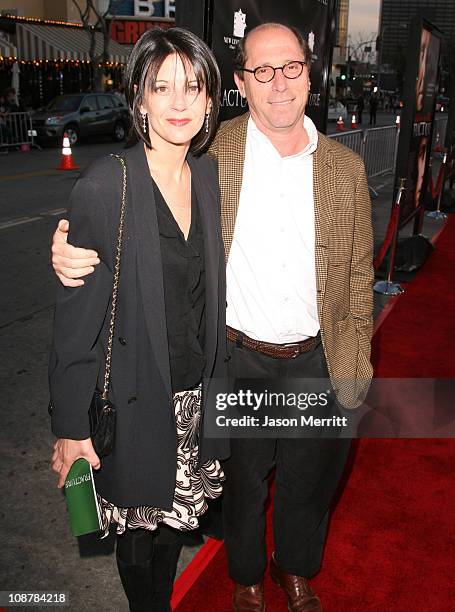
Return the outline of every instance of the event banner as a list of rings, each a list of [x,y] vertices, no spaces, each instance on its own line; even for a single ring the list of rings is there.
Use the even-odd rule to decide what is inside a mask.
[[[312,55],[312,63],[310,75],[311,89],[307,106],[307,113],[315,123],[319,130],[325,131],[328,99],[328,86],[332,46],[331,42],[334,25],[334,0],[296,0],[292,2],[282,3],[272,0],[214,0],[210,8],[208,41],[214,52],[220,66],[222,79],[221,120],[228,119],[247,111],[246,102],[241,97],[235,85],[233,77],[233,57],[235,48],[241,38],[250,30],[261,23],[268,21],[276,22],[297,27],[308,42]]]
[[[427,187],[429,160],[431,153],[432,136],[439,76],[439,63],[441,43],[441,32],[426,20],[417,17],[412,20],[407,57],[407,68],[405,77],[403,98],[404,108],[401,117],[401,126],[396,168],[396,189],[401,178],[406,178],[406,187],[405,196],[401,203],[400,228],[405,225],[415,217],[415,233],[420,232],[420,220],[423,212],[424,198]]]

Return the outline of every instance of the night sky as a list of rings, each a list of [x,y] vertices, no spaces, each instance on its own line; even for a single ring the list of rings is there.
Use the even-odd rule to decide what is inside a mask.
[[[380,0],[350,0],[349,7],[349,20],[348,31],[351,36],[355,37],[357,33],[362,32],[366,34],[372,33],[376,36],[378,30],[379,20],[379,16]]]

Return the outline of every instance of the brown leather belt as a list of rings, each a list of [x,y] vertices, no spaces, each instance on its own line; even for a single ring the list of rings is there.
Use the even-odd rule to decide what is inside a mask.
[[[240,347],[245,347],[249,349],[254,350],[274,358],[283,359],[295,358],[302,353],[313,350],[317,344],[318,336],[309,338],[301,342],[285,344],[277,344],[255,340],[244,334],[244,333],[227,326],[226,331],[228,340],[236,343]]]

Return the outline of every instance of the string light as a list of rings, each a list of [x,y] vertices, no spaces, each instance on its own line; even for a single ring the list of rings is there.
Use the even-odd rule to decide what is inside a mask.
[[[71,26],[79,28],[84,28],[83,24],[75,22],[63,21],[53,20],[49,20],[31,17],[27,17],[14,15],[6,13],[1,15],[2,19],[6,18],[9,20],[20,22],[26,22],[42,24],[49,25],[58,25]]]
[[[48,64],[53,62],[55,64],[60,63],[64,63],[75,66],[79,66],[82,63],[88,65],[92,63],[90,59],[84,60],[75,60],[63,58],[55,60],[42,59],[24,60],[18,60],[17,56],[10,56],[8,57],[0,55],[0,65],[14,62],[16,61],[22,65],[39,65],[44,62]],[[43,25],[52,25],[67,26],[80,29],[84,28],[83,24],[75,22],[53,20],[49,20],[31,17],[26,17],[8,14],[2,14],[0,18],[14,21],[19,23],[24,22],[34,23]],[[122,68],[126,66],[126,63],[122,62],[108,62],[98,63],[98,67],[117,67]]]
[[[60,59],[48,60],[50,59],[18,60],[17,56],[12,56],[8,57],[0,56],[0,64],[12,63],[17,61],[19,63],[23,65],[25,64],[29,65],[56,64],[67,64],[76,66],[80,66],[82,64],[91,64],[91,60],[71,60],[62,58]],[[121,68],[126,66],[126,63],[118,62],[105,62],[101,64],[97,63],[99,67],[119,67]]]

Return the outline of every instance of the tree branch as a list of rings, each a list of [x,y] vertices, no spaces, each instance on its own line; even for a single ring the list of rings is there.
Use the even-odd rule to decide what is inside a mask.
[[[78,10],[84,30],[89,34],[89,56],[92,63],[93,74],[99,75],[99,69],[98,64],[109,61],[109,53],[110,39],[112,23],[116,17],[121,4],[122,0],[110,0],[107,10],[103,13],[100,12],[95,4],[94,0],[86,0],[85,10],[83,11],[80,6],[78,0],[71,0]],[[102,43],[100,52],[96,54],[96,44],[98,31],[102,37]],[[94,24],[90,24],[90,19],[93,15]]]

